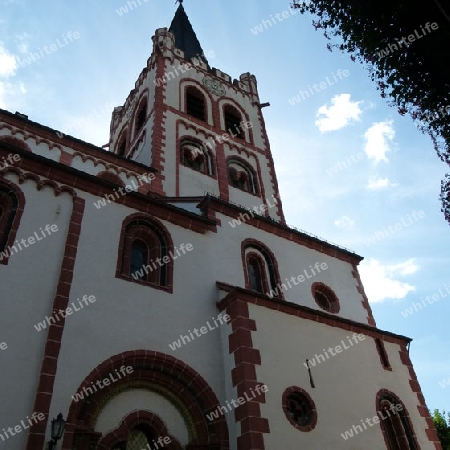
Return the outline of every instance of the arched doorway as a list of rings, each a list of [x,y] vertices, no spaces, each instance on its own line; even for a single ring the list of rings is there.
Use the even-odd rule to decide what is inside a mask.
[[[138,350],[115,355],[101,364],[88,375],[78,388],[77,393],[87,389],[99,380],[106,379],[111,374],[117,373],[124,366],[133,368],[132,373],[108,386],[90,395],[83,401],[72,401],[68,414],[65,434],[63,440],[63,450],[124,450],[140,444],[145,439],[157,442],[167,436],[172,440],[165,446],[149,448],[160,450],[199,449],[229,450],[229,444],[227,423],[223,417],[212,423],[207,420],[206,414],[220,405],[217,397],[209,385],[195,370],[170,355],[152,351]],[[113,434],[98,431],[96,427],[99,416],[107,404],[122,394],[133,391],[142,390],[155,392],[168,401],[183,419],[188,435],[186,444],[181,445],[175,436],[172,436],[163,421],[158,415],[158,410],[149,405],[138,409],[130,407],[127,411],[120,411],[121,421],[113,422],[118,424]]]

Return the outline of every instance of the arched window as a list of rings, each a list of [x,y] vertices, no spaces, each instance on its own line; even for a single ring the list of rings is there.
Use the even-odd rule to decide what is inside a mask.
[[[256,253],[249,253],[247,264],[250,284],[250,288],[255,291],[263,293],[267,291],[267,284],[265,278],[265,274],[264,263]]]
[[[261,243],[253,239],[249,239],[243,242],[242,247],[244,258],[244,271],[246,283],[246,288],[251,290],[269,295],[270,291],[277,290],[277,294],[272,296],[283,298],[283,292],[277,289],[279,282],[279,276],[276,268],[274,256],[270,250]]]
[[[245,163],[240,160],[230,159],[228,162],[228,177],[230,185],[236,188],[252,194],[257,194],[257,186],[255,176],[252,169],[249,165]]]
[[[173,250],[172,242],[169,235],[164,227],[151,218],[139,218],[134,220],[130,220],[124,228],[122,232],[122,240],[123,244],[121,250],[120,266],[118,270],[118,276],[128,280],[148,284],[159,287],[172,288],[173,259],[170,255]]]
[[[193,86],[189,86],[186,90],[186,110],[187,114],[196,118],[200,120],[204,121],[206,120],[205,99],[204,95],[197,89]]]
[[[202,173],[209,175],[213,174],[212,160],[211,156],[208,151],[199,143],[187,140],[185,140],[181,143],[180,154],[181,163],[185,166]]]
[[[18,207],[18,200],[14,192],[6,187],[0,185],[0,251],[3,251],[7,246],[10,236],[12,229],[13,224],[15,219]]]
[[[155,437],[150,435],[147,431],[137,428],[130,432],[127,442],[120,444],[115,446],[113,450],[143,450],[151,447],[149,446],[155,441]]]
[[[146,100],[142,101],[136,114],[135,123],[135,133],[138,133],[142,128],[145,123],[145,122],[147,115],[147,100],[145,99]]]
[[[226,105],[224,109],[224,113],[225,129],[232,135],[240,139],[244,139],[245,137],[244,130],[243,132],[241,125],[242,121],[242,117],[237,109],[230,105]]]
[[[119,156],[125,156],[126,150],[126,131],[124,131],[118,141],[116,153]]]
[[[132,242],[130,261],[130,273],[135,275],[140,279],[145,279],[144,272],[141,274],[139,273],[142,268],[147,264],[149,258],[148,257],[149,254],[147,245],[144,241],[136,240]]]
[[[418,448],[408,414],[402,402],[393,394],[388,391],[384,390],[377,395],[378,399],[377,403],[378,409],[377,413],[380,417],[380,423],[388,450],[417,450]]]

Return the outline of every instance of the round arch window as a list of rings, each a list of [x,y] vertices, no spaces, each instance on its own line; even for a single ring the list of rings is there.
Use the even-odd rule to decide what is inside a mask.
[[[329,287],[322,283],[317,282],[312,285],[311,289],[314,299],[319,307],[325,311],[330,313],[337,314],[340,310],[340,305],[339,300],[333,290],[329,288]]]
[[[285,390],[283,397],[283,410],[289,422],[296,428],[301,431],[307,432],[312,430],[315,428],[317,421],[317,413],[314,402],[307,392],[300,388],[295,386],[293,386]]]

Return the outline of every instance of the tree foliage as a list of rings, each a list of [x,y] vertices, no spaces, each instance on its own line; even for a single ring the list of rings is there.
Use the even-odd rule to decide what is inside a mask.
[[[441,443],[444,450],[450,450],[450,413],[446,414],[444,410],[441,414],[436,408],[431,415],[436,429]]]
[[[329,42],[327,46],[331,52],[335,48],[348,53],[353,61],[358,61],[367,68],[371,77],[377,84],[381,97],[386,98],[390,105],[396,107],[401,115],[409,114],[413,119],[420,130],[430,136],[440,159],[450,166],[450,70],[448,46],[450,39],[450,7],[448,1],[443,6],[440,0],[431,0],[417,4],[408,0],[294,0],[293,7],[299,9],[301,13],[310,13],[314,16],[313,25],[316,29],[321,29]],[[450,176],[446,175],[441,184],[442,213],[450,224]]]

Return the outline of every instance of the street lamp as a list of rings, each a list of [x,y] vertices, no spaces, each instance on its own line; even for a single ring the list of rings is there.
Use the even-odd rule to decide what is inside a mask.
[[[51,436],[52,440],[50,441],[49,442],[48,450],[52,450],[56,445],[59,439],[60,440],[61,439],[64,432],[64,429],[66,422],[63,418],[62,412],[61,414],[60,412],[55,420],[54,418],[51,422]]]

